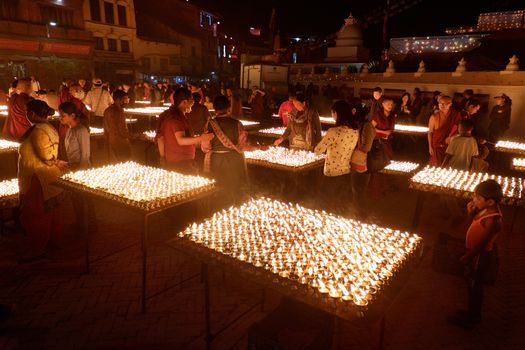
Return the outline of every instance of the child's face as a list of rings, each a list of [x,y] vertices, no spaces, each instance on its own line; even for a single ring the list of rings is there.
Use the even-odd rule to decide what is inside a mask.
[[[478,210],[482,210],[494,205],[495,203],[493,199],[488,199],[475,193],[474,192],[473,201],[473,202],[475,206]]]

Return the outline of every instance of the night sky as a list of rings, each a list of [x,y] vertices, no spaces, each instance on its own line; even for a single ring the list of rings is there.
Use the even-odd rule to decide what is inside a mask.
[[[241,33],[248,33],[249,26],[260,27],[264,30],[268,27],[272,7],[276,7],[277,17],[277,26],[281,33],[287,35],[308,35],[317,34],[324,35],[336,32],[350,12],[359,19],[374,13],[386,0],[329,0],[317,1],[315,6],[305,0],[269,0],[249,1],[227,0],[190,0],[194,3],[216,12],[224,18],[223,23],[225,29],[232,34]],[[404,36],[437,35],[444,34],[445,27],[465,25],[475,25],[480,12],[487,12],[505,10],[525,9],[525,2],[521,0],[423,0],[422,2],[390,19],[389,32],[389,37]],[[365,32],[381,33],[381,23],[365,25]],[[400,0],[391,0],[392,4]]]

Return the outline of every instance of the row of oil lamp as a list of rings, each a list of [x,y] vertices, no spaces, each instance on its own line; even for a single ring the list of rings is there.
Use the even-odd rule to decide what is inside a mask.
[[[498,141],[495,146],[496,149],[504,152],[525,153],[525,143],[517,142],[518,141],[513,141],[501,140],[503,141]]]
[[[321,123],[328,124],[334,124],[337,122],[333,119],[335,118],[330,117],[320,116],[319,118]]]
[[[9,200],[10,198],[17,197],[19,192],[19,185],[18,180],[19,179],[15,178],[13,179],[0,181],[0,203],[6,200]]]
[[[0,153],[5,152],[9,152],[17,150],[20,145],[19,143],[3,139],[0,139]]]
[[[260,125],[260,123],[255,121],[247,120],[243,120],[241,119],[239,120],[243,126],[248,127]]]
[[[365,306],[374,299],[396,273],[420,247],[422,241],[420,237],[408,233],[367,224],[329,214],[323,211],[309,209],[296,204],[286,203],[266,198],[258,198],[247,202],[240,206],[218,212],[204,222],[191,224],[180,235],[198,244],[256,267],[264,269],[289,281],[311,288],[320,293],[341,301],[350,301],[359,306]]]
[[[259,133],[266,134],[272,136],[280,136],[285,132],[286,128],[284,127],[270,127],[272,128],[267,128],[258,130]]]
[[[186,175],[162,169],[144,166],[134,162],[127,162],[68,173],[62,176],[63,180],[89,190],[95,190],[114,197],[129,205],[148,209],[152,209],[179,201],[210,190],[214,188],[214,181],[203,177]]]
[[[99,135],[103,135],[104,134],[104,130],[103,128],[91,127],[90,128],[90,135],[95,136]]]
[[[525,171],[525,158],[514,158],[513,161],[513,168],[516,170],[521,171]]]
[[[404,174],[408,174],[416,170],[420,165],[417,163],[406,161],[397,161],[393,160],[383,169],[385,173],[386,172],[399,173]]]
[[[428,133],[429,129],[428,127],[413,125],[399,124],[395,124],[394,129],[394,131],[400,132],[415,133]]]
[[[287,127],[270,127],[272,128],[267,128],[258,130],[259,133],[274,137],[280,137],[285,132],[286,128]],[[327,131],[324,130],[320,132],[323,137],[326,135]]]
[[[148,116],[152,116],[158,115],[168,109],[165,107],[139,107],[137,108],[125,108],[124,111],[128,114],[139,115]]]
[[[155,139],[156,133],[156,131],[152,130],[147,130],[149,131],[144,131],[143,134],[146,138],[146,139],[151,140],[151,141]]]
[[[473,192],[475,188],[479,183],[488,179],[495,179],[502,187],[504,197],[515,199],[522,199],[525,192],[525,180],[520,178],[502,176],[485,173],[471,172],[456,169],[427,166],[414,175],[411,179],[412,184],[421,185],[425,188],[431,189],[434,187],[461,192]]]
[[[321,123],[326,124],[334,124],[337,122],[330,116],[320,116],[319,118]],[[276,113],[272,114],[272,118],[280,118],[279,114],[274,114]]]
[[[310,151],[295,149],[290,149],[282,147],[270,147],[266,150],[262,150],[248,151],[244,152],[246,159],[254,161],[283,165],[289,167],[296,168],[305,166],[312,163],[320,162],[325,158],[324,155],[318,155]]]

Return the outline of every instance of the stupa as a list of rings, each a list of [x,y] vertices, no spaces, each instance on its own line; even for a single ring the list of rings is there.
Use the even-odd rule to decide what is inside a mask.
[[[356,19],[350,14],[341,28],[336,35],[337,35],[336,42],[336,46],[328,48],[327,56],[325,60],[327,62],[339,62],[343,63],[348,62],[367,62],[369,57],[369,50],[363,47],[362,31]]]

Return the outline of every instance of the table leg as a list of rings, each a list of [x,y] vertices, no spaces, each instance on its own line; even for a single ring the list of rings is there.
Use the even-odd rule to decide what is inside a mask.
[[[411,230],[415,231],[419,225],[420,218],[425,198],[423,192],[419,191],[418,192],[416,203],[416,205],[412,222]]]
[[[333,348],[339,350],[341,349],[341,343],[342,345],[341,338],[340,320],[338,316],[334,316],[333,319],[333,337],[332,337],[334,344]]]
[[[148,223],[148,216],[147,214],[143,216],[142,239],[142,258],[143,256],[142,263],[142,301],[141,299],[142,307],[142,313],[146,312],[147,283],[147,245]]]
[[[261,300],[260,311],[263,312],[264,312],[264,310],[266,295],[265,288],[262,288],[261,295]]]
[[[387,316],[383,315],[380,322],[380,326],[379,333],[380,331],[379,338],[379,350],[383,350],[384,348],[384,335],[385,329],[386,317]]]
[[[105,142],[107,157],[107,162],[110,163],[111,163],[111,149],[109,143],[109,142],[106,138]]]
[[[210,309],[209,288],[209,284],[208,265],[204,263],[202,265],[202,270],[204,282],[204,293],[205,315],[205,334],[206,348],[207,350],[211,349],[211,344],[213,337],[211,331],[211,322]]]
[[[90,261],[89,257],[90,251],[89,246],[90,246],[89,223],[88,212],[89,208],[88,207],[88,203],[86,198],[84,198],[82,205],[82,226],[83,234],[85,242],[85,258],[86,274],[90,274]]]
[[[519,213],[520,208],[519,206],[515,206],[513,211],[513,215],[511,223],[510,232],[509,230],[509,235],[513,232],[514,226],[518,216],[518,211]]]

